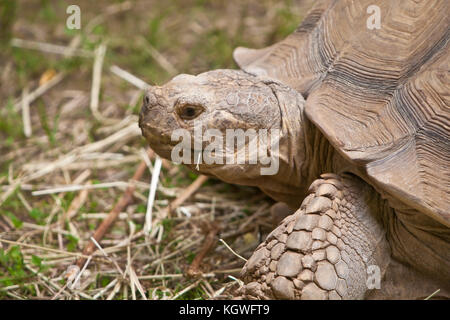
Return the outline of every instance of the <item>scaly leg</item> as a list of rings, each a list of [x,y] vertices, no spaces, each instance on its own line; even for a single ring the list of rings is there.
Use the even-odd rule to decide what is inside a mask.
[[[299,210],[286,218],[282,222],[257,249],[241,271],[246,285],[238,291],[242,298],[276,299],[363,299],[372,287],[376,287],[390,261],[390,253],[384,230],[379,220],[379,210],[385,210],[383,202],[373,188],[358,178],[351,175],[322,174],[321,179],[314,181],[309,190],[309,194],[304,200]]]

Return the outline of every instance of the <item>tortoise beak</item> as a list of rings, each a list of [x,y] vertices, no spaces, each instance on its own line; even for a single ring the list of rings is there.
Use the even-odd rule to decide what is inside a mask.
[[[168,111],[166,106],[161,104],[156,95],[156,91],[160,87],[155,86],[148,88],[144,95],[142,105],[139,116],[139,126],[142,132],[142,135],[146,138],[150,145],[165,145],[167,148],[174,144],[171,140],[171,134],[174,127],[175,121],[172,114]]]
[[[145,125],[145,120],[146,116],[155,105],[156,105],[157,101],[156,97],[153,93],[154,87],[150,86],[146,91],[143,97],[143,103],[140,111],[139,118],[139,126],[142,130],[143,129]]]

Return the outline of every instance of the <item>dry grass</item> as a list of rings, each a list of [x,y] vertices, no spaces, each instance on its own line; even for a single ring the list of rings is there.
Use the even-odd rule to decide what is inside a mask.
[[[82,9],[82,29],[76,32],[65,29],[66,1],[47,1],[33,2],[0,0],[1,14],[10,18],[2,38],[0,58],[1,96],[0,120],[0,299],[198,299],[226,297],[239,285],[237,278],[244,261],[239,256],[247,258],[272,226],[268,213],[271,201],[254,188],[232,186],[212,179],[188,189],[199,178],[185,168],[163,161],[156,187],[149,234],[144,232],[150,183],[156,156],[149,157],[137,126],[137,116],[145,83],[163,83],[178,72],[197,73],[214,68],[235,68],[231,56],[233,47],[240,45],[260,47],[278,40],[294,29],[311,2],[237,1],[175,1],[170,3],[155,1],[75,1]],[[131,182],[135,185],[133,200],[119,216],[117,221],[96,246],[97,250],[87,257],[81,273],[72,267],[99,224],[109,213]],[[198,275],[189,277],[187,272],[196,256],[203,250],[208,236],[214,239],[213,248],[203,257]],[[148,167],[139,182],[130,180],[142,160]]]

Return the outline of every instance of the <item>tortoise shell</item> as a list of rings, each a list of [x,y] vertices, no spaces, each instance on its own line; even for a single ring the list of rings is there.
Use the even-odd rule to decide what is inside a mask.
[[[410,207],[415,208],[450,227],[450,44],[450,2],[446,0],[404,1],[345,0],[341,1],[318,1],[299,27],[283,41],[263,49],[237,48],[234,53],[235,60],[244,71],[257,75],[263,75],[276,79],[297,90],[307,98],[305,109],[306,115],[322,132],[336,149],[353,164],[363,168],[367,177],[374,186]]]

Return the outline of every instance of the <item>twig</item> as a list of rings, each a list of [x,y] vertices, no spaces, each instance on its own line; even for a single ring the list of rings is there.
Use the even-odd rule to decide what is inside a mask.
[[[234,251],[223,239],[219,239],[219,241],[223,243],[226,247],[229,250],[236,256],[246,262],[247,262],[247,259],[246,259]]]
[[[197,287],[201,280],[202,279],[198,280],[184,289],[179,292],[174,296],[170,299],[174,300],[181,296],[192,289],[196,287]]]
[[[31,212],[32,210],[32,208],[28,202],[20,191],[17,192],[18,197],[28,212]]]
[[[245,283],[241,280],[233,276],[229,275],[228,274],[228,278],[229,278],[236,282],[241,288],[244,284]]]
[[[103,42],[96,50],[94,63],[92,80],[91,95],[90,108],[94,118],[101,122],[110,122],[110,120],[102,116],[98,109],[99,105],[99,98],[101,82],[101,76],[104,58],[106,51],[106,46]]]
[[[428,300],[438,293],[440,290],[441,289],[438,289],[430,295],[423,300]]]
[[[57,45],[49,43],[27,40],[16,38],[11,39],[11,46],[22,48],[35,50],[68,56],[78,56],[88,58],[92,57],[93,53],[89,51],[81,49],[76,49],[70,50],[70,48],[65,46]]]
[[[153,275],[149,275],[139,276],[138,278],[141,280],[151,280],[167,278],[174,279],[178,278],[182,278],[186,275],[179,273],[181,274],[169,274]],[[212,271],[211,272],[202,274],[203,279],[204,278],[210,278],[215,277],[219,274],[230,273],[238,273],[243,269],[239,268],[235,268],[237,269],[216,270]]]
[[[103,254],[108,260],[112,262],[123,278],[124,276],[124,274],[122,270],[115,260],[111,259],[107,254],[106,252],[95,239],[96,238],[91,237],[90,239]]]
[[[117,278],[112,281],[105,287],[103,289],[93,296],[94,299],[96,299],[101,296],[113,286],[117,283],[118,279]]]
[[[133,288],[135,285],[144,300],[148,300],[146,296],[143,288],[139,281],[139,280],[134,270],[130,264],[128,271],[130,279],[130,283],[131,281]],[[133,297],[134,299],[132,300],[136,300],[135,294]],[[134,290],[133,291],[134,293]]]
[[[88,23],[84,29],[86,34],[90,34],[95,27],[103,22],[104,22],[104,20],[112,15],[117,14],[121,12],[129,10],[133,7],[133,3],[130,1],[126,1],[122,3],[113,4],[108,6],[102,10],[102,14],[100,14],[96,16],[88,22]]]
[[[27,138],[31,136],[32,132],[31,122],[30,117],[30,107],[28,97],[28,87],[23,88],[22,97],[22,116],[23,122],[24,134]]]
[[[50,81],[46,82],[41,85],[30,94],[27,97],[28,103],[31,104],[35,100],[61,81],[66,75],[63,71],[54,76]],[[82,36],[78,35],[73,38],[68,47],[65,47],[63,54],[67,56],[71,55],[77,48],[81,43],[81,37]],[[22,107],[22,100],[17,101],[16,99],[14,106],[14,109],[17,113]]]
[[[112,291],[109,296],[108,296],[106,300],[112,300],[119,290],[120,290],[121,286],[121,282],[119,280],[114,287]]]
[[[155,198],[156,191],[162,163],[160,156],[156,156],[155,162],[152,174],[149,194],[145,219],[144,233],[148,235],[152,226],[152,214],[153,206]]]
[[[7,191],[0,195],[0,207],[15,191],[20,185],[21,183],[20,179],[18,179],[12,184],[8,187]]]
[[[133,193],[135,189],[135,185],[131,184],[127,189],[124,194],[119,200],[111,211],[106,219],[102,221],[102,222],[95,232],[93,238],[98,242],[100,241],[108,230],[111,225],[115,222],[119,214],[131,201],[133,197]],[[145,161],[142,161],[139,166],[132,178],[133,181],[140,179],[144,173],[147,167]],[[95,248],[95,244],[90,240],[83,251],[83,255],[87,256],[91,255]],[[75,264],[80,267],[84,264],[85,259],[84,257],[79,259]]]
[[[42,190],[40,190],[32,192],[32,196],[37,196],[57,193],[70,192],[84,190],[115,187],[127,187],[131,184],[126,182],[120,181],[115,181],[117,182],[100,183],[92,185],[87,184],[85,185],[72,185],[61,187]]]
[[[76,277],[70,288],[72,289],[76,289],[77,284],[79,281],[81,277],[81,276],[87,267],[90,262],[92,258],[92,256],[90,256],[86,259],[88,260],[85,262],[83,267]]]
[[[183,247],[164,256],[160,257],[157,259],[151,262],[150,265],[153,266],[158,264],[165,260],[167,260],[190,248],[195,246],[201,242],[200,239],[190,242],[189,243]],[[138,234],[137,232],[136,236]]]
[[[79,154],[99,151],[105,147],[114,143],[118,141],[123,141],[130,137],[141,136],[141,131],[139,128],[137,123],[133,123],[128,126],[103,139],[81,147],[75,150]]]
[[[118,141],[123,141],[128,138],[136,136],[141,135],[140,130],[136,122],[103,139],[76,149],[61,157],[57,160],[47,165],[35,172],[34,172],[27,176],[22,178],[22,181],[16,182],[28,182],[41,177],[59,168],[65,167],[73,162],[79,158],[81,154],[86,153],[99,151],[105,147],[110,145]],[[0,204],[2,202],[0,199]]]
[[[216,243],[216,236],[220,229],[216,224],[207,221],[207,227],[209,231],[205,238],[203,245],[199,253],[195,257],[188,269],[186,273],[189,277],[196,277],[201,274],[200,267],[202,261],[208,252],[213,248]]]
[[[15,241],[12,241],[0,238],[0,242],[26,247],[42,250],[61,254],[77,257],[87,258],[90,256],[80,253],[75,253],[61,250],[44,247],[36,245],[28,244]]]
[[[190,185],[173,201],[168,205],[163,212],[163,215],[168,215],[170,218],[171,212],[172,212],[194,193],[196,192],[198,188],[200,188],[202,184],[208,180],[208,177],[204,175],[199,175],[196,180]]]
[[[115,65],[114,65],[110,67],[110,71],[116,75],[118,76],[142,90],[146,90],[149,86],[147,83],[128,72],[122,69]]]
[[[75,216],[78,211],[84,204],[87,199],[89,188],[85,188],[87,189],[83,189],[71,203],[67,211],[64,211],[61,220],[61,226],[63,227],[66,220],[71,218],[71,217]],[[88,187],[90,184],[90,180],[87,185]]]
[[[28,103],[31,104],[31,103],[42,95],[61,81],[65,76],[65,72],[60,72],[49,81],[40,86],[29,94],[28,94],[26,98]],[[20,101],[16,102],[14,106],[14,110],[16,111],[20,111],[20,108],[21,110],[23,103],[21,98]]]
[[[161,67],[170,75],[173,76],[179,73],[177,69],[155,48],[144,38],[140,36],[138,41],[139,41],[144,49],[149,53],[154,60],[158,62]]]

